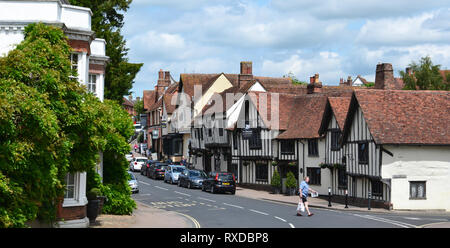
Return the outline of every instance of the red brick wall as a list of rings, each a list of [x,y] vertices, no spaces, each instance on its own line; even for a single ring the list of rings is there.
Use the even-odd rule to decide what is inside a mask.
[[[74,51],[79,52],[84,52],[88,53],[89,56],[90,54],[90,45],[88,41],[78,40],[69,40],[68,43],[72,48]]]
[[[87,210],[86,206],[66,207],[62,207],[62,200],[58,205],[57,212],[56,216],[58,220],[62,220],[66,221],[80,219],[84,219],[87,215],[86,210],[87,212]]]

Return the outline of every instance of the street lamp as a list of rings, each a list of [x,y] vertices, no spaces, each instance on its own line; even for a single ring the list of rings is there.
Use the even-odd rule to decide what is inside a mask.
[[[328,187],[328,196],[329,194],[328,203],[328,207],[329,207],[333,206],[331,204],[331,187]]]

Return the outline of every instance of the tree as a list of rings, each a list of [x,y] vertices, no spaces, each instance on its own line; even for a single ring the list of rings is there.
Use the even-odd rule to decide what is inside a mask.
[[[303,81],[301,81],[291,72],[289,72],[289,73],[283,76],[283,77],[287,77],[291,79],[292,80],[292,84],[297,85],[307,85],[307,83]]]
[[[71,4],[90,8],[93,13],[91,22],[92,28],[95,32],[97,37],[105,39],[106,43],[106,55],[109,56],[110,60],[106,67],[105,80],[105,98],[113,100],[122,103],[124,95],[129,95],[133,84],[133,81],[143,64],[141,63],[129,63],[127,56],[129,50],[126,46],[126,42],[121,34],[121,29],[124,24],[124,17],[122,12],[126,12],[131,4],[132,0],[70,0]]]
[[[71,49],[62,30],[41,23],[28,25],[24,31],[24,40],[5,57],[0,58],[0,227],[24,227],[30,221],[37,219],[46,222],[56,221],[56,209],[65,192],[65,178],[68,172],[93,171],[99,160],[99,150],[121,158],[130,150],[126,141],[133,131],[132,124],[127,114],[118,103],[108,101],[102,102],[70,76],[76,76],[71,68],[69,58]],[[126,176],[116,176],[120,191],[127,190]],[[122,194],[117,199],[132,201],[130,195]],[[123,165],[118,167],[126,170]]]
[[[134,104],[134,108],[136,112],[136,114],[138,117],[139,120],[140,118],[140,114],[143,114],[144,113],[144,109],[143,100],[139,99],[141,100],[136,100]]]
[[[434,65],[431,60],[432,59],[428,56],[421,58],[419,64],[413,61],[409,66],[413,73],[409,74],[405,71],[400,71],[404,84],[405,84],[404,89],[407,90],[450,90],[450,84],[444,80],[440,73],[440,65]]]

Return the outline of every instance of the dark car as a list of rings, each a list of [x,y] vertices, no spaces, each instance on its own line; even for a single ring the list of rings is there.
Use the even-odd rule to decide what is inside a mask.
[[[179,175],[178,186],[181,187],[186,187],[191,189],[194,188],[201,188],[203,183],[203,180],[207,178],[207,176],[205,172],[200,170],[195,170],[187,169]]]
[[[148,170],[151,164],[154,163],[158,162],[159,161],[152,160],[148,160],[142,167],[140,172],[141,174],[142,175],[147,176]]]
[[[167,163],[157,162],[153,162],[155,163],[151,163],[148,169],[147,176],[148,177],[154,179],[164,179],[166,166],[168,166],[168,164]]]
[[[202,187],[202,191],[210,191],[211,193],[226,192],[230,192],[231,194],[235,194],[236,188],[235,177],[233,173],[227,172],[213,172],[209,173],[208,178],[203,181]]]

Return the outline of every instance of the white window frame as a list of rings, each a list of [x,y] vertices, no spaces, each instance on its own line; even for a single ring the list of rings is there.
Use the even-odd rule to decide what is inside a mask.
[[[79,63],[81,54],[77,53],[71,53],[70,56],[70,63],[71,69],[74,69],[74,65],[76,68],[76,72],[78,76],[79,74],[79,70],[78,72],[79,67]],[[77,56],[77,60],[75,64],[74,62],[74,60],[73,56],[75,55]],[[77,78],[76,76],[70,76],[70,78],[78,79]]]
[[[63,207],[67,207],[82,206],[87,204],[87,199],[84,192],[81,190],[85,191],[85,188],[86,172],[74,172],[74,194],[73,198],[65,198],[65,194],[64,196]]]
[[[97,86],[99,75],[97,74],[90,74],[88,75],[88,79],[87,86],[88,92],[92,93],[96,96],[97,96],[96,92],[97,90]],[[94,91],[92,91],[91,86],[94,85],[95,87]],[[95,83],[92,83],[92,78],[95,78]]]

